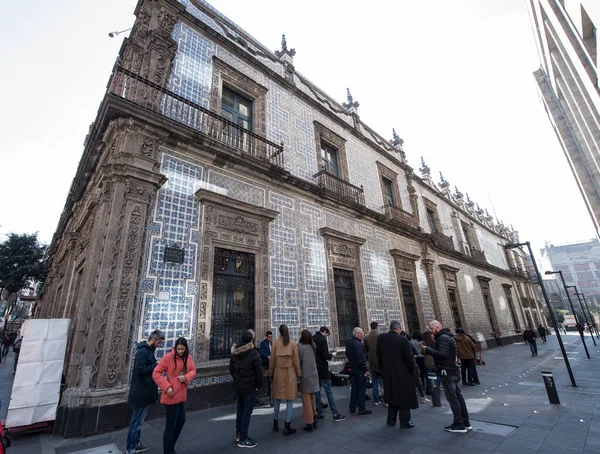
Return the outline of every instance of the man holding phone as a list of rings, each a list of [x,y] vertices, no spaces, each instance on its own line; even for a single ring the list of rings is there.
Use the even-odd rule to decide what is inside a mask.
[[[335,400],[331,387],[331,380],[328,361],[336,357],[336,351],[329,352],[327,338],[330,334],[330,330],[323,325],[313,336],[313,340],[316,348],[316,361],[319,380],[320,385],[319,390],[316,394],[316,404],[317,414],[316,421],[320,422],[324,420],[324,410],[321,399],[321,395],[320,388],[324,387],[333,416],[334,421],[338,422],[347,419],[337,411]]]

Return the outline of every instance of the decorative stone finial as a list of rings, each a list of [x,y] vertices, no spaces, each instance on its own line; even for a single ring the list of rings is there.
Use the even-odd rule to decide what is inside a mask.
[[[455,185],[455,198],[458,199],[462,200],[463,198],[463,194]]]
[[[350,92],[349,88],[347,88],[347,102],[343,103],[343,107],[347,109],[352,112],[352,111],[357,109],[359,106],[359,102],[353,100],[353,98]]]
[[[467,207],[471,208],[471,209],[473,208],[474,204],[471,200],[467,192],[466,194],[466,203]]]
[[[398,136],[395,130],[395,128],[393,128],[392,138],[390,141],[391,145],[395,147],[396,149],[401,150],[404,142],[404,140]]]
[[[426,164],[423,157],[421,157],[421,164],[420,171],[423,176],[430,176],[430,169]]]
[[[440,186],[443,190],[447,190],[449,188],[450,184],[447,180],[445,180],[441,171],[440,172]]]
[[[288,49],[287,45],[287,41],[285,37],[285,34],[282,34],[281,46],[281,50],[279,51],[275,51],[275,53],[281,60],[282,56],[286,55],[290,57],[294,57],[296,53],[295,49]]]

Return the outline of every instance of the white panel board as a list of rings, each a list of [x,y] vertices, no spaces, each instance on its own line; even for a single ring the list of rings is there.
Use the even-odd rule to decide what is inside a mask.
[[[67,343],[70,319],[27,319],[21,329],[22,343],[7,416],[6,424],[7,428],[31,425],[35,423],[54,420],[59,400],[61,380]]]

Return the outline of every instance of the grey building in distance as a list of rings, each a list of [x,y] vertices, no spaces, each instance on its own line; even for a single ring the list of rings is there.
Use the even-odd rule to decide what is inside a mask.
[[[597,233],[599,232],[600,216],[600,99],[598,80],[597,37],[597,28],[600,23],[600,2],[593,0],[566,1],[562,0],[528,0],[541,66],[534,74],[545,109],[575,178]]]

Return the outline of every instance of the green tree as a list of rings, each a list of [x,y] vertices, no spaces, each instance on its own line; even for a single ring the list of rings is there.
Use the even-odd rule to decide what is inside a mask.
[[[8,306],[5,312],[5,318],[12,313],[18,300],[18,292],[35,282],[41,282],[45,279],[46,271],[44,263],[44,257],[47,246],[39,242],[37,233],[31,234],[19,234],[11,233],[4,242],[0,243],[0,295],[7,293]]]

